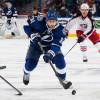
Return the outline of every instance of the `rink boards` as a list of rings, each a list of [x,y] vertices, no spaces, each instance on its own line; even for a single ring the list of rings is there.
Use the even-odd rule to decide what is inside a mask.
[[[17,20],[17,25],[21,36],[26,35],[23,29],[23,25],[27,25],[27,16],[26,15],[22,16],[22,15],[18,17]],[[100,33],[100,17],[96,18],[94,18],[96,23],[95,24],[96,30],[99,35]],[[59,22],[60,23],[64,26],[66,26],[66,25],[71,18],[58,18]],[[69,32],[69,37],[76,37],[76,31],[75,33],[76,27],[75,25],[73,28],[72,26],[72,28]],[[0,18],[0,29],[2,27],[3,23],[3,22]]]
[[[25,33],[23,29],[23,25],[27,25],[27,16],[22,17],[22,16],[18,18],[18,22],[17,22],[19,30],[20,30],[21,35],[24,35]],[[100,34],[100,17],[96,18],[94,18],[96,23],[95,26],[98,34]],[[59,22],[60,23],[65,26],[66,26],[66,25],[71,18],[58,18]],[[69,37],[76,37],[76,31],[75,33],[76,26],[72,27],[72,28],[69,33]]]

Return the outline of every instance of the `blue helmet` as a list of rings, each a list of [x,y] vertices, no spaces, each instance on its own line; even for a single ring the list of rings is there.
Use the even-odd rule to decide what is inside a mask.
[[[57,15],[55,11],[51,10],[49,10],[47,14],[47,20],[57,20]]]

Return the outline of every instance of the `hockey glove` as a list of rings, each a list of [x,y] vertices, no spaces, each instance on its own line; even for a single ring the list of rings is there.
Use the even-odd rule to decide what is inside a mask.
[[[77,43],[80,43],[84,41],[86,37],[87,36],[83,34],[78,38]]]
[[[43,56],[44,61],[47,63],[52,60],[55,55],[55,53],[51,50],[49,50],[48,53]]]

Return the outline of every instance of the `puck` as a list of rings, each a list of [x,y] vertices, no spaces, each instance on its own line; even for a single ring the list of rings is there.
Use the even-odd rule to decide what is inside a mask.
[[[76,94],[76,90],[72,90],[72,95],[75,95]]]

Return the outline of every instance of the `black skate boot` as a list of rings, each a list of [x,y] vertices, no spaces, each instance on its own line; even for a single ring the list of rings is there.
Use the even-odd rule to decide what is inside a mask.
[[[15,36],[15,33],[13,32],[10,33],[12,34],[10,35]]]
[[[86,56],[83,56],[83,62],[88,62],[88,60]]]
[[[26,85],[30,84],[29,83],[30,74],[24,72],[23,79],[23,83]]]

